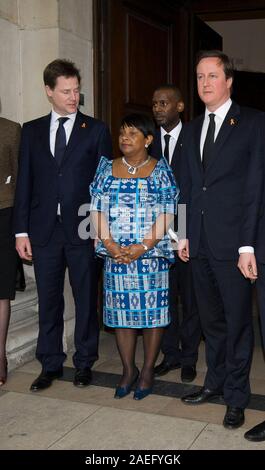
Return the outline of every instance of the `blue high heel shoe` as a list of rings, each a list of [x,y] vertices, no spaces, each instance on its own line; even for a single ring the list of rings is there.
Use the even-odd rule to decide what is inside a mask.
[[[138,368],[136,374],[134,377],[131,383],[122,387],[117,387],[115,391],[114,398],[116,399],[120,399],[128,395],[131,391],[132,387],[137,380],[139,375],[139,372]]]
[[[152,393],[153,387],[148,387],[150,388],[139,389],[141,388],[136,388],[133,398],[136,400],[139,400],[144,399],[144,398]]]

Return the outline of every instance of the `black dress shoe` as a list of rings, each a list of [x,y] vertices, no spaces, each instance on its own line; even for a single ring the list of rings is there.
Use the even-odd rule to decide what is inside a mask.
[[[187,383],[191,382],[195,379],[197,374],[195,365],[186,365],[181,368],[181,381],[183,382],[187,382]]]
[[[245,433],[244,436],[247,440],[255,442],[258,442],[265,441],[265,421],[263,421]]]
[[[40,375],[37,378],[32,384],[30,388],[30,391],[34,391],[33,392],[46,389],[47,388],[51,385],[53,380],[62,376],[63,374],[63,368],[61,368],[55,371],[50,371],[46,372],[42,371]]]
[[[238,428],[243,425],[245,420],[244,413],[244,409],[237,407],[227,406],[227,409],[223,422],[224,427],[228,429],[234,429]]]
[[[81,369],[76,369],[73,384],[78,387],[84,387],[89,385],[91,381],[92,377],[91,369],[88,367]]]
[[[202,387],[198,392],[182,397],[181,400],[186,404],[193,405],[202,404],[210,401],[211,398],[221,396],[221,392],[211,390],[204,387]]]
[[[167,374],[169,371],[177,369],[181,367],[181,364],[179,363],[174,363],[176,364],[169,363],[165,358],[161,363],[154,368],[154,375],[159,376],[161,376]]]

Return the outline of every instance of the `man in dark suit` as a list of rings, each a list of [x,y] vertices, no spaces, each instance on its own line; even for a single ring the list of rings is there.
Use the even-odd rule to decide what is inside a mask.
[[[206,402],[216,395],[223,395],[227,408],[223,423],[226,428],[233,429],[242,425],[244,421],[244,410],[249,401],[250,395],[249,374],[253,347],[251,279],[256,277],[256,265],[253,251],[256,235],[260,195],[262,184],[262,161],[261,142],[263,138],[261,113],[255,110],[240,107],[230,99],[233,76],[233,69],[229,58],[220,51],[204,51],[199,54],[196,67],[198,92],[206,107],[205,114],[188,124],[184,138],[180,185],[182,194],[181,202],[187,204],[187,240],[183,240],[179,246],[179,255],[184,262],[191,259],[195,290],[203,332],[205,336],[207,369],[204,385],[199,392],[181,398],[185,404],[198,404]],[[248,279],[241,275],[247,271]],[[240,253],[239,263],[237,268],[238,253]]]
[[[258,233],[255,248],[255,255],[257,262],[257,273],[255,270],[254,275],[257,274],[257,281],[256,281],[258,300],[262,334],[263,348],[265,351],[265,241],[265,184],[260,204],[258,229]],[[265,421],[263,421],[245,433],[245,438],[251,441],[258,442],[265,441]],[[263,137],[263,150],[262,150],[264,163],[263,172],[263,177],[265,177],[265,141]],[[263,136],[265,133],[265,114],[263,120]],[[247,269],[244,275],[249,277],[249,273]]]
[[[22,134],[14,216],[14,226],[17,250],[22,259],[33,260],[39,300],[39,332],[36,355],[42,366],[42,372],[30,387],[32,391],[41,390],[51,385],[53,379],[60,377],[63,372],[63,363],[66,357],[62,346],[64,301],[63,292],[66,266],[69,271],[69,276],[76,308],[76,319],[74,337],[76,351],[72,357],[76,370],[74,380],[75,386],[87,386],[91,379],[91,367],[97,358],[98,342],[97,297],[97,266],[94,256],[93,239],[79,236],[78,227],[83,218],[78,215],[79,207],[89,202],[89,185],[92,181],[101,155],[111,156],[112,150],[110,134],[105,124],[78,111],[81,78],[78,70],[71,61],[57,59],[49,64],[44,71],[44,82],[47,96],[52,106],[52,112],[48,115],[24,124]]]
[[[161,347],[164,357],[161,363],[155,367],[155,375],[160,376],[165,374],[171,370],[176,369],[181,367],[181,380],[184,382],[192,382],[196,376],[196,364],[198,357],[198,350],[201,334],[200,323],[193,286],[192,275],[190,265],[182,262],[181,260],[177,259],[175,264],[170,268],[169,277],[169,292],[171,323],[164,333]],[[180,90],[175,86],[171,84],[165,84],[156,89],[153,96],[153,111],[154,117],[159,128],[156,133],[152,146],[150,150],[151,155],[159,159],[163,155],[167,158],[173,170],[176,179],[178,182],[180,170],[180,156],[183,134],[183,126],[179,115],[184,109],[184,104]],[[178,299],[178,294],[180,294],[182,309],[182,322],[180,322],[180,315]],[[172,237],[176,236],[172,230],[171,232]]]

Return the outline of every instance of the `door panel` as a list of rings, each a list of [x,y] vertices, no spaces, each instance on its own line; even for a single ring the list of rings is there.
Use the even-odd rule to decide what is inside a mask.
[[[104,99],[100,100],[100,106],[96,110],[98,115],[110,125],[113,137],[115,155],[119,155],[117,139],[121,117],[130,112],[143,112],[151,114],[151,100],[154,89],[163,83],[172,82],[179,84],[180,68],[186,68],[185,62],[180,65],[179,56],[178,28],[180,21],[179,6],[171,5],[171,1],[147,0],[143,1],[135,0],[101,0],[97,2],[98,13],[101,17],[101,32],[97,39],[101,46],[101,52],[97,51],[99,64],[96,77],[97,89],[103,91]],[[181,49],[185,53],[186,41]]]
[[[158,23],[152,22],[143,17],[136,16],[132,13],[126,11],[126,51],[127,49],[126,60],[127,64],[126,71],[126,93],[125,112],[141,109],[149,111],[152,96],[152,92],[159,84],[169,82],[171,75],[171,30],[170,26],[162,25]],[[162,53],[155,53],[160,50]]]

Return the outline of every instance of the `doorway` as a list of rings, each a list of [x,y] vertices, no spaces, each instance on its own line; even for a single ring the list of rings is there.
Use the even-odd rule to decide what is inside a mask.
[[[196,52],[201,49],[223,49],[223,37],[213,29],[214,21],[220,21],[265,18],[265,0],[246,0],[242,2],[231,0],[229,2],[204,0],[175,1],[169,0],[109,0],[94,0],[95,100],[95,116],[109,123],[114,141],[114,154],[119,155],[117,140],[120,120],[128,112],[138,112],[151,113],[151,101],[153,90],[163,83],[172,82],[181,88],[186,105],[183,120],[188,121],[202,112],[203,108],[197,96],[194,68]],[[236,76],[234,90],[240,104],[259,105],[263,102],[264,87],[259,88],[264,78],[239,72]],[[251,80],[252,86],[246,86],[246,80]],[[253,96],[246,97],[250,89]],[[258,95],[261,88],[262,100]],[[254,97],[254,89],[258,96]],[[211,22],[210,28],[206,22]]]

